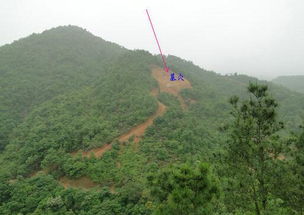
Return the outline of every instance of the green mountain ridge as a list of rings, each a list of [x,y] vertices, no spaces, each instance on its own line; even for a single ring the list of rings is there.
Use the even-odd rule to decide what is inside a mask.
[[[104,72],[105,65],[110,63],[121,54],[129,51],[119,46],[96,37],[80,28],[73,26],[67,27],[60,27],[49,30],[37,35],[32,35],[8,45],[1,47],[0,52],[1,98],[1,121],[6,122],[5,126],[1,127],[3,137],[0,140],[0,147],[7,142],[6,137],[13,127],[26,115],[31,111],[34,106],[42,103],[56,96],[68,91],[77,89],[94,81]]]
[[[151,90],[157,88],[158,84],[151,74],[151,67],[162,67],[161,58],[142,50],[128,50],[116,44],[105,41],[76,26],[63,26],[48,30],[40,34],[35,34],[0,48],[0,150],[0,179],[2,183],[0,191],[6,194],[0,202],[0,214],[151,214],[154,206],[149,206],[151,201],[147,195],[146,178],[152,173],[172,163],[200,160],[216,164],[214,155],[224,150],[226,135],[221,129],[231,120],[228,99],[235,94],[242,98],[246,97],[246,88],[249,82],[268,83],[272,95],[279,101],[279,117],[286,122],[286,131],[296,130],[301,123],[304,107],[304,95],[274,84],[243,75],[231,76],[223,76],[203,69],[186,60],[170,55],[166,57],[170,70],[182,74],[192,85],[192,89],[183,89],[180,93],[187,106],[187,110],[182,109],[177,98],[170,94],[162,92],[156,97],[150,94]],[[131,137],[129,144],[114,143],[112,149],[108,151],[100,158],[84,158],[71,155],[74,151],[92,149],[109,143],[135,126],[143,122],[157,110],[157,100],[168,106],[166,113],[154,121],[136,147]],[[62,177],[78,180],[84,177],[88,178],[99,186],[91,190],[73,189],[65,189],[59,182]],[[46,173],[36,175],[41,169]]]

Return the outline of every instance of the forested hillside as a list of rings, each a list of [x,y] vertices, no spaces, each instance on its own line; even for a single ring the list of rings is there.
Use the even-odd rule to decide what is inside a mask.
[[[297,92],[304,93],[304,76],[281,76],[272,80],[272,82],[276,83],[287,88]]]
[[[170,81],[170,75],[163,71],[160,57],[141,50],[132,51],[103,40],[76,26],[66,26],[52,29],[20,40],[0,48],[0,133],[1,148],[0,157],[0,214],[185,214],[303,214],[303,129],[301,128],[304,106],[304,95],[288,90],[283,87],[242,75],[224,76],[203,69],[190,62],[174,56],[167,56],[168,67],[177,75],[182,72],[185,80]]]
[[[28,114],[32,111],[35,106],[40,104],[61,94],[76,90],[92,83],[105,72],[105,67],[121,54],[127,52],[127,50],[114,44],[105,41],[79,28],[70,26],[72,27],[60,27],[46,31],[38,35],[35,34],[0,48],[0,70],[1,102],[0,106],[1,114],[0,118],[1,122],[0,151],[7,143],[7,136],[16,125]]]

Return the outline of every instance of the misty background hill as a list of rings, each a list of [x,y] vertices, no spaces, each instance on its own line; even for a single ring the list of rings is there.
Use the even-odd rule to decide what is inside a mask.
[[[272,82],[276,83],[287,88],[297,92],[304,93],[304,76],[281,76],[272,80]]]
[[[304,107],[304,95],[275,84],[244,75],[235,75],[225,76],[206,70],[178,57],[170,55],[166,57],[169,68],[177,74],[181,73],[191,84],[191,88],[183,89],[178,94],[186,105],[184,109],[176,95],[160,91],[157,95],[150,94],[153,89],[159,88],[159,84],[152,75],[153,68],[160,70],[162,66],[161,58],[142,50],[129,50],[95,36],[83,29],[75,26],[62,26],[45,31],[40,34],[34,34],[4,46],[0,47],[0,150],[0,177],[3,183],[11,189],[17,190],[21,187],[28,187],[21,194],[17,192],[9,193],[8,201],[1,204],[0,209],[8,214],[18,212],[28,214],[41,212],[50,198],[59,195],[66,210],[76,211],[80,214],[87,210],[94,215],[94,207],[112,205],[107,213],[128,214],[128,210],[146,210],[145,179],[150,173],[170,163],[185,161],[189,159],[213,162],[215,154],[223,150],[225,143],[225,135],[221,129],[231,119],[228,101],[231,96],[236,95],[242,98],[247,97],[246,88],[250,82],[268,84],[272,95],[279,101],[279,118],[286,122],[286,132],[296,130],[301,123]],[[167,107],[166,112],[154,120],[153,124],[147,129],[137,146],[132,138],[125,144],[119,144],[115,139],[145,121],[156,112],[159,102]],[[61,182],[62,177],[74,181],[86,179],[96,185],[97,189],[103,189],[103,197],[96,197],[94,191],[83,192],[80,186],[71,191],[64,188],[67,184]],[[80,154],[74,156],[77,151],[86,151],[113,143],[112,149],[99,158],[83,159]],[[88,204],[92,205],[86,208],[78,207],[74,201],[85,202],[82,196],[96,199]],[[73,192],[77,199],[70,203],[68,192]],[[111,211],[114,205],[118,205],[120,212]],[[39,201],[38,206],[32,203]]]

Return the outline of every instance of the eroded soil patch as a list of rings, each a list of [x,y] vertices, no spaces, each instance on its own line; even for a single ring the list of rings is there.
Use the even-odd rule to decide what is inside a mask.
[[[170,72],[164,72],[164,70],[160,68],[156,67],[155,66],[152,70],[152,76],[157,80],[161,92],[165,92],[173,95],[176,96],[180,104],[183,109],[186,109],[187,106],[186,105],[183,98],[181,97],[179,93],[182,89],[191,88],[192,88],[191,83],[185,78],[184,77],[184,81],[180,80],[172,81],[170,81]]]

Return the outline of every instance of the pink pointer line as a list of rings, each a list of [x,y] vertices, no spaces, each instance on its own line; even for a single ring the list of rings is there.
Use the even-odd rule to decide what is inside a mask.
[[[150,23],[153,31],[154,35],[155,38],[160,52],[163,62],[164,66],[164,69],[167,73],[169,70],[169,68],[167,67],[165,59],[162,53],[162,51],[157,37],[152,23],[150,16],[147,9],[146,8],[146,12]]]

